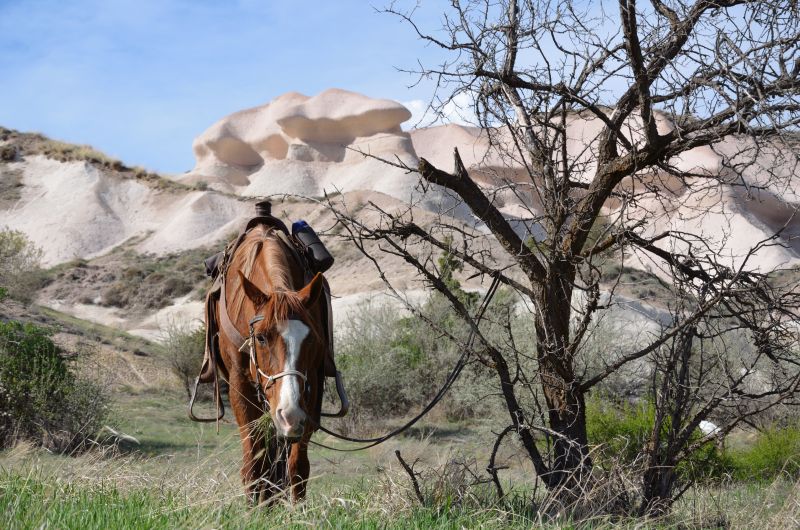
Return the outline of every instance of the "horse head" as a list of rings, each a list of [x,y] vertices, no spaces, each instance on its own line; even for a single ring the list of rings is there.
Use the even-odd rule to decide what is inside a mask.
[[[315,310],[323,290],[323,277],[319,273],[300,291],[282,291],[264,292],[239,271],[239,276],[245,293],[255,308],[255,315],[250,321],[250,336],[248,340],[251,378],[258,383],[269,405],[269,411],[277,433],[282,438],[293,440],[301,438],[309,425],[309,417],[319,421],[314,410],[317,390],[311,383],[316,381],[324,359],[326,345]]]

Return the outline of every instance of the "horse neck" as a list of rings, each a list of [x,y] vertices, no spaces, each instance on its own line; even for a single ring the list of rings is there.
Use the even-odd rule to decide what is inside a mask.
[[[278,291],[295,291],[303,286],[297,283],[290,261],[282,244],[277,239],[271,238],[265,240],[253,267],[251,280],[268,293]]]
[[[228,280],[233,289],[228,289],[228,304],[230,308],[230,317],[239,329],[245,328],[257,309],[244,293],[243,288],[236,288],[239,284],[238,271],[242,272],[249,280],[267,294],[284,291],[295,291],[303,287],[302,271],[297,264],[293,265],[283,246],[277,239],[266,234],[256,233],[240,247],[243,254],[235,256],[228,273]]]

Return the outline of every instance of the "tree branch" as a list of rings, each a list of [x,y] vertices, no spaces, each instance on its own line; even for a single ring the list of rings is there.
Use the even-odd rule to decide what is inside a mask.
[[[487,227],[494,235],[509,255],[515,259],[531,281],[540,282],[545,275],[545,268],[524,242],[517,235],[506,220],[469,176],[464,166],[456,148],[454,152],[455,164],[455,174],[450,174],[435,167],[422,157],[419,162],[419,171],[423,178],[427,181],[444,187],[451,190],[461,197],[474,213]]]

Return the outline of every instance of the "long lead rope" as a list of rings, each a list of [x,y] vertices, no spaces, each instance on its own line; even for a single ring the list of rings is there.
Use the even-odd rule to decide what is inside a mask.
[[[353,452],[368,449],[386,441],[410,428],[438,404],[460,375],[465,365],[470,352],[475,333],[475,329],[479,324],[487,308],[499,285],[499,275],[495,275],[492,283],[483,299],[476,316],[475,325],[470,331],[465,348],[454,367],[437,393],[429,404],[418,414],[405,424],[382,436],[371,438],[356,438],[337,433],[319,425],[320,430],[338,439],[350,442],[368,444],[363,446],[352,448],[340,448],[329,446],[310,439],[310,443],[323,448],[343,452]]]

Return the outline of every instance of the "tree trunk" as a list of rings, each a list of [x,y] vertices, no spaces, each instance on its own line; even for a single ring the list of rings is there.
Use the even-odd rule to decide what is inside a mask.
[[[674,501],[673,498],[673,489],[677,477],[674,462],[669,462],[658,466],[652,466],[645,471],[643,478],[643,490],[642,503],[639,510],[639,515],[657,517],[666,514]]]
[[[574,268],[569,263],[551,267],[547,280],[536,292],[538,313],[535,319],[537,342],[537,353],[540,369],[540,376],[544,395],[548,410],[550,428],[554,431],[552,473],[556,475],[555,483],[568,488],[578,485],[591,468],[588,446],[584,395],[574,374],[573,360],[569,355],[567,349],[570,337],[570,324],[572,285],[574,277]]]

